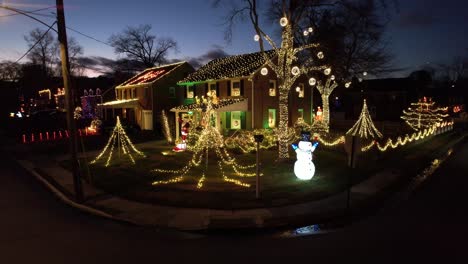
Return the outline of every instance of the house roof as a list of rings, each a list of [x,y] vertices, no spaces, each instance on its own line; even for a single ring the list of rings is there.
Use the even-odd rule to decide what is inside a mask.
[[[191,83],[202,82],[214,80],[227,79],[232,78],[249,76],[266,63],[261,51],[255,53],[253,53],[230,56],[213,60],[208,63],[189,75],[177,83],[180,85]],[[274,50],[270,50],[265,52],[270,59],[276,54]]]
[[[180,66],[186,62],[182,61],[184,62],[180,62],[172,64],[164,65],[156,67],[146,69],[116,87],[116,88],[120,88],[138,85],[148,84],[156,82],[158,80]]]
[[[211,105],[216,112],[233,111],[247,111],[248,107],[247,104],[248,100],[245,98],[227,98],[223,99],[219,99],[219,103]],[[185,112],[197,110],[202,110],[204,106],[203,104],[199,103],[192,103],[194,104],[182,105],[178,106],[171,109],[170,111],[175,112]]]

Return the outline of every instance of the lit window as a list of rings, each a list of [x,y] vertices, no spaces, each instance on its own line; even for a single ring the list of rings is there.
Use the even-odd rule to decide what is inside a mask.
[[[269,80],[269,96],[276,96],[276,80]]]
[[[186,97],[189,98],[194,98],[194,86],[187,86],[187,90]]]
[[[209,83],[208,86],[208,92],[211,92],[212,96],[213,95],[219,96],[217,94],[216,87],[216,83]]]
[[[304,110],[302,109],[298,109],[298,119],[302,119],[303,121],[304,114]]]
[[[232,112],[231,113],[231,129],[241,129],[241,111],[234,111]]]
[[[296,88],[296,92],[298,92],[298,96],[299,98],[303,98],[304,96],[304,84],[300,83]]]
[[[234,81],[232,81],[231,84],[231,96],[241,96],[241,91],[240,87],[241,89],[240,81],[238,80]]]
[[[136,98],[136,90],[134,87],[131,91],[131,96],[132,100],[134,98]]]
[[[268,109],[268,127],[271,128],[275,128],[276,126],[276,109]]]

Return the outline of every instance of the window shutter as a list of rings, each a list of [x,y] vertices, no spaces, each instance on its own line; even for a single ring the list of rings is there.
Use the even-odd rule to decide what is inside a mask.
[[[242,111],[240,116],[241,118],[241,129],[246,129],[246,112],[244,111]]]
[[[220,96],[219,89],[219,82],[216,82],[216,94],[218,98]]]
[[[242,79],[240,81],[240,95],[243,96],[244,96],[244,81],[246,80]]]
[[[226,114],[226,129],[230,129],[231,127],[231,112],[225,112]]]
[[[229,79],[227,82],[227,96],[231,96],[231,82]]]

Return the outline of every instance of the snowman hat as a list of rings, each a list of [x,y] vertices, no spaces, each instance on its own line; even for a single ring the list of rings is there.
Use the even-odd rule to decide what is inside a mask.
[[[311,136],[310,132],[306,131],[302,131],[301,134],[301,140],[304,141],[310,141],[310,136]]]

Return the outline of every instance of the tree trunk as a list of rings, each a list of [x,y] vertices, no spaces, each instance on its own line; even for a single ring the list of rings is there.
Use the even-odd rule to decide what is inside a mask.
[[[279,123],[277,131],[278,137],[278,161],[284,160],[289,158],[288,146],[288,121],[289,117],[288,108],[288,90],[281,86],[279,90],[280,91],[279,100]]]
[[[323,121],[327,128],[329,127],[330,114],[329,107],[329,94],[324,93],[321,95],[323,107]]]

